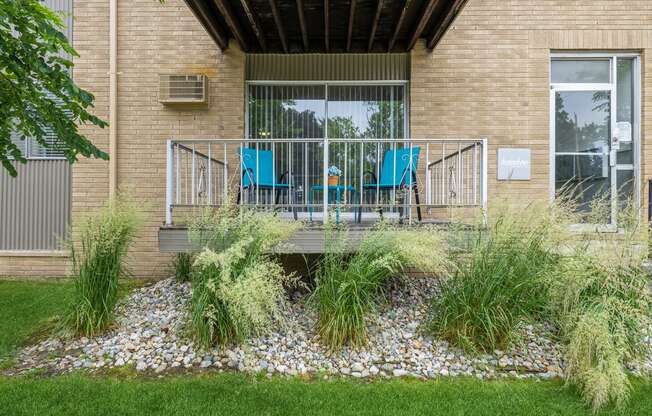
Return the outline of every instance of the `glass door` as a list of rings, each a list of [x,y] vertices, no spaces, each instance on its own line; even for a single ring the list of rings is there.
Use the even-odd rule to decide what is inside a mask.
[[[606,225],[611,230],[617,229],[618,217],[622,208],[635,202],[636,141],[634,136],[638,129],[636,116],[635,57],[606,56],[585,58],[571,57],[553,58],[551,65],[551,160],[553,179],[552,189],[555,195],[562,193],[574,197],[586,223]]]

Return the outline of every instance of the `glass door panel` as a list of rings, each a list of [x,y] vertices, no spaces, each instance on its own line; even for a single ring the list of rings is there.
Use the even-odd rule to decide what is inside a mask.
[[[557,193],[563,192],[570,193],[577,201],[579,210],[589,214],[598,202],[610,205],[612,168],[610,164],[611,118],[611,90],[598,90],[596,91],[555,91],[555,189]],[[604,218],[604,222],[611,222],[611,214],[608,218]]]

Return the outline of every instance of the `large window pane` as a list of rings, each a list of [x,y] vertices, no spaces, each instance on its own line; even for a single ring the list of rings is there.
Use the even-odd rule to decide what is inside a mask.
[[[311,138],[320,138],[324,136],[325,109],[325,89],[324,85],[283,86],[261,85],[250,85],[249,90],[248,115],[249,119],[249,138],[286,138],[290,139]]]
[[[572,60],[560,59],[558,60],[553,60],[551,64],[551,79],[552,83],[610,83],[610,60],[606,59],[596,60]]]
[[[333,138],[404,138],[404,86],[391,86],[373,85],[371,86],[328,86],[328,137]]]
[[[602,153],[608,150],[610,138],[610,91],[569,91],[556,93],[556,111],[555,118],[556,152]]]

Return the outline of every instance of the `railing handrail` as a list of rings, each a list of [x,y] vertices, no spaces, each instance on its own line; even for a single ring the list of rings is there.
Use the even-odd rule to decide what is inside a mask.
[[[464,152],[473,148],[479,144],[483,144],[480,140],[472,144],[461,149],[455,150],[450,154],[446,156],[428,164],[427,167],[430,168],[435,165],[441,162],[457,156],[458,153],[460,153]]]
[[[480,207],[486,214],[487,198],[487,139],[475,137],[360,138],[232,138],[197,137],[193,138],[172,138],[167,140],[166,203],[166,224],[172,224],[172,207],[219,206],[219,198],[225,199],[229,188],[228,182],[241,167],[241,163],[234,164],[229,162],[226,150],[232,146],[249,147],[255,145],[256,149],[274,149],[274,143],[281,156],[281,163],[294,163],[295,157],[309,161],[317,170],[309,174],[307,161],[297,172],[302,176],[305,186],[283,188],[284,182],[271,181],[272,196],[279,189],[290,189],[281,194],[286,203],[281,203],[277,194],[276,201],[266,195],[259,202],[259,189],[255,190],[255,206],[269,206],[277,209],[290,208],[297,218],[295,208],[303,208],[324,206],[320,215],[325,223],[334,205],[338,205],[337,214],[342,207],[355,207],[359,212],[388,207],[392,209],[408,209],[409,221],[413,220],[411,208],[451,207]],[[374,165],[378,175],[384,161],[379,152],[388,145],[396,148],[423,146],[424,163],[414,179],[416,203],[412,200],[413,192],[411,186],[406,196],[399,202],[394,201],[395,195],[379,198],[381,184],[376,184],[376,195],[363,200],[366,184],[360,172],[364,175],[363,160]],[[337,158],[348,160],[346,144],[350,150],[349,157],[357,158],[353,165],[344,164],[344,188],[356,186],[355,194],[360,194],[357,202],[345,201],[333,203],[327,195],[329,191],[328,179],[329,153],[335,152]],[[456,172],[448,174],[433,167],[443,162],[458,157]],[[306,193],[315,191],[307,184],[320,185],[322,203],[312,203]],[[376,158],[364,159],[363,153],[368,152],[367,144],[375,148]],[[318,154],[314,150],[309,154],[322,160],[313,160],[308,157],[308,146],[318,146]],[[241,177],[238,196],[244,192]],[[305,145],[293,153],[292,148],[297,145]],[[425,199],[423,192],[419,203],[419,188],[425,191]],[[201,159],[211,161],[203,168]],[[290,193],[301,200],[291,201]],[[243,204],[253,204],[250,190],[249,201]],[[392,188],[392,192],[398,191],[401,185]],[[236,150],[228,150],[235,158]],[[469,150],[476,150],[471,158]],[[437,157],[435,161],[428,160],[432,156]],[[289,159],[282,159],[286,152]],[[212,156],[222,157],[222,152],[224,161]],[[347,165],[350,169],[347,181]],[[213,195],[221,195],[216,200]]]
[[[250,143],[262,143],[283,142],[302,143],[306,142],[311,143],[325,142],[326,138],[194,138],[192,139],[171,139],[171,143],[235,143],[239,142]],[[366,142],[373,143],[384,142],[397,143],[420,142],[453,142],[457,143],[462,142],[467,142],[477,144],[482,144],[482,139],[472,138],[418,138],[332,138],[328,137],[328,142],[344,142],[353,143]]]
[[[226,162],[219,160],[218,160],[192,148],[186,146],[181,144],[177,141],[172,140],[172,143],[180,148],[185,150],[189,152],[193,152],[197,156],[205,158],[220,165],[224,166]]]

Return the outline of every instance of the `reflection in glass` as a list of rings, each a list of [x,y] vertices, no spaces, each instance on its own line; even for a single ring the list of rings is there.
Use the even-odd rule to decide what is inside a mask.
[[[616,174],[618,196],[619,206],[622,208],[626,207],[631,200],[633,196],[634,188],[634,174],[633,170],[618,170]]]
[[[556,111],[555,118],[556,152],[603,153],[608,148],[610,139],[610,107],[610,91],[566,91],[556,93]]]
[[[564,192],[568,193],[577,199],[579,211],[588,212],[591,210],[591,201],[599,197],[603,197],[610,194],[610,187],[611,183],[608,156],[604,155],[558,155],[556,158],[555,169],[556,181],[555,186],[557,193]]]
[[[265,85],[250,85],[249,90],[248,115],[249,121],[249,138],[322,138],[324,134],[325,106],[325,87],[308,85],[279,86]]]
[[[370,86],[328,86],[328,137],[333,138],[404,138],[404,86],[392,86],[372,85]]]
[[[634,101],[635,97],[634,90],[634,79],[633,75],[634,65],[634,58],[617,58],[617,107],[616,105],[617,122],[628,122],[632,127],[630,130],[633,135],[634,131],[633,128],[634,124]],[[621,141],[620,148],[617,152],[617,164],[634,164],[632,141],[626,142]]]
[[[551,79],[552,83],[610,83],[610,59],[582,60],[578,60],[558,59],[551,62]]]

